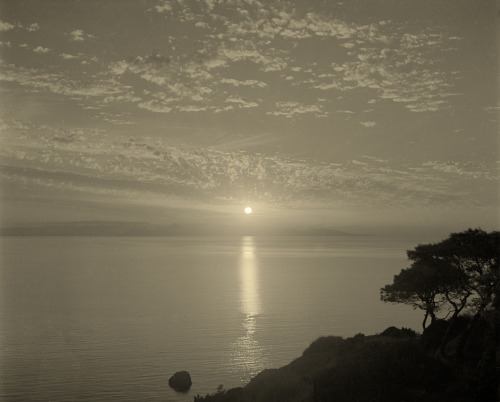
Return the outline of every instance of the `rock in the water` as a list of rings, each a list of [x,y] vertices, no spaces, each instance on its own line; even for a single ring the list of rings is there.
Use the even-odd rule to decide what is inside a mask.
[[[176,372],[169,380],[169,386],[173,388],[175,390],[181,392],[187,392],[190,388],[192,384],[191,378],[189,372],[185,371],[179,371],[181,372]]]

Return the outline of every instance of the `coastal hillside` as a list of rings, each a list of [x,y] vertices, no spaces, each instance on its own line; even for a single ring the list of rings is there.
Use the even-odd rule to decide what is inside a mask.
[[[300,357],[283,367],[263,371],[250,380],[246,386],[225,390],[221,384],[215,393],[195,397],[193,402],[270,402],[275,401],[304,402],[351,401],[378,402],[402,401],[415,402],[481,402],[496,401],[495,346],[493,327],[485,319],[469,339],[460,357],[457,348],[464,334],[458,329],[453,333],[448,333],[442,346],[444,323],[439,321],[431,325],[422,336],[409,329],[390,327],[380,334],[369,336],[361,334],[345,339],[333,336],[317,338],[303,353]],[[467,326],[469,320],[462,319],[460,325],[463,329]],[[445,350],[446,356],[440,351]]]

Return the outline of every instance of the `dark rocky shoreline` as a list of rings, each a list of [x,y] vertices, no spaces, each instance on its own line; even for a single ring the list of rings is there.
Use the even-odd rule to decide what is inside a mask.
[[[296,402],[300,401],[323,402],[331,401],[350,402],[354,401],[373,402],[491,402],[497,401],[498,379],[496,375],[495,351],[498,346],[494,339],[495,331],[491,321],[485,320],[477,326],[460,356],[455,353],[463,333],[459,330],[467,325],[467,318],[462,318],[454,333],[443,332],[443,322],[437,322],[420,335],[409,329],[390,327],[380,334],[368,336],[361,334],[345,339],[333,336],[319,338],[310,345],[299,358],[278,369],[267,369],[252,378],[246,386],[225,390],[221,384],[215,393],[195,397],[194,402],[261,402],[283,401]]]

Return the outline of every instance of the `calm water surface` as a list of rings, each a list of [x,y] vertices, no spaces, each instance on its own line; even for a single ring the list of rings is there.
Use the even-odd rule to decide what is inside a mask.
[[[254,375],[265,368],[279,367],[298,357],[313,340],[322,335],[351,336],[359,332],[374,334],[391,325],[420,328],[421,315],[407,307],[388,305],[379,301],[379,289],[407,264],[405,251],[417,245],[416,241],[369,237],[254,237],[230,238],[152,237],[2,237],[0,251],[0,396],[2,400],[15,401],[75,400],[192,401],[194,395],[214,392],[219,383],[228,388],[243,385]],[[180,395],[168,387],[168,377],[179,370],[189,370],[194,383],[189,393]]]

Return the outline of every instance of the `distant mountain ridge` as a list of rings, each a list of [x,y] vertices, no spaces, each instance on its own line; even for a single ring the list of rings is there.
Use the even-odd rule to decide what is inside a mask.
[[[213,227],[205,225],[154,224],[142,222],[108,221],[74,221],[72,222],[51,222],[28,226],[20,226],[0,228],[0,235],[5,236],[151,236],[218,235],[271,235],[348,236],[358,235],[324,227],[306,228],[242,228],[226,226]]]
[[[4,227],[0,231],[1,235],[6,236],[150,236],[177,235],[186,234],[186,227],[182,228],[176,224],[166,225],[152,224],[144,222],[104,221],[75,221],[73,222],[52,222],[29,226]]]

